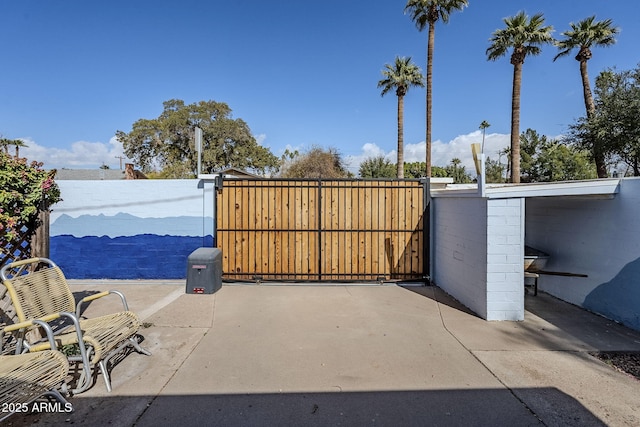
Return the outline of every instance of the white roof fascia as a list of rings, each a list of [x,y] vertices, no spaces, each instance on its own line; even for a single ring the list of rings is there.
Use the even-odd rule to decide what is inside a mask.
[[[600,197],[613,198],[619,191],[620,179],[600,179],[596,180],[574,181],[546,183],[492,185],[494,186],[487,185],[485,193],[485,197],[489,199],[515,198],[573,196],[582,197]],[[454,189],[435,190],[431,192],[431,197],[480,197],[476,188]]]
[[[214,181],[219,175],[220,174],[198,174],[197,179],[201,180],[210,181]]]

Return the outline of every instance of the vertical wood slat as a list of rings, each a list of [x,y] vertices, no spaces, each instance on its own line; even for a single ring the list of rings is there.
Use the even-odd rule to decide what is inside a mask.
[[[367,181],[351,180],[310,181],[306,180],[239,180],[226,180],[218,200],[216,213],[218,244],[223,253],[223,272],[228,279],[243,280],[338,280],[421,279],[423,275],[424,222],[422,217],[424,191],[421,183],[416,181],[378,180]]]

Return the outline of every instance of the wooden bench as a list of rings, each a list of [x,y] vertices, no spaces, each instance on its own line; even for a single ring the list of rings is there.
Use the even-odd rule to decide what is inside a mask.
[[[143,354],[151,354],[139,345],[137,333],[141,325],[137,315],[129,310],[124,294],[116,291],[108,291],[89,296],[83,299],[76,305],[74,297],[60,268],[52,261],[46,258],[32,258],[7,264],[0,271],[3,283],[6,287],[20,323],[32,319],[38,319],[51,325],[58,350],[63,347],[73,353],[68,357],[68,361],[81,363],[82,369],[73,393],[81,393],[91,386],[94,375],[98,371],[102,374],[107,390],[111,391],[108,364],[113,357],[121,353],[128,346]],[[124,311],[88,319],[81,318],[82,304],[114,294],[121,299]],[[52,348],[49,341],[30,338],[28,333],[33,332],[34,327],[26,324],[15,332],[18,350],[40,351]]]

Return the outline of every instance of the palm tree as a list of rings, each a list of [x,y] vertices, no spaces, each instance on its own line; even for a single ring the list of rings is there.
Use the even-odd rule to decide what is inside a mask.
[[[498,150],[499,160],[499,164],[502,165],[501,160],[502,156],[504,155],[506,159],[507,164],[506,165],[505,172],[505,176],[502,182],[507,182],[510,173],[511,163],[510,164],[511,158],[510,153],[511,151],[509,147],[506,147],[499,151]]]
[[[411,62],[411,57],[405,58],[396,57],[394,65],[385,64],[385,68],[382,72],[384,78],[378,82],[377,88],[382,88],[381,97],[394,88],[398,99],[397,114],[397,125],[398,131],[397,136],[398,140],[397,161],[397,178],[404,178],[403,130],[404,114],[404,97],[411,86],[424,87],[424,78],[419,67]]]
[[[601,46],[605,47],[615,44],[615,35],[619,33],[619,28],[613,27],[611,19],[600,21],[595,21],[595,15],[581,21],[576,24],[570,22],[571,30],[562,33],[564,39],[556,41],[556,45],[560,51],[554,58],[554,61],[560,57],[568,55],[573,49],[578,48],[578,54],[574,57],[579,63],[580,72],[582,80],[584,101],[587,115],[587,119],[592,118],[595,112],[595,104],[590,86],[587,68],[587,61],[592,58],[591,46]],[[607,178],[607,173],[606,164],[603,151],[594,140],[593,149],[593,155],[596,165],[597,173],[599,178]]]
[[[7,155],[8,153],[8,149],[9,145],[12,145],[12,140],[10,140],[6,138],[0,138],[0,146]]]
[[[22,140],[16,139],[12,141],[11,140],[11,145],[14,145],[15,147],[15,157],[16,159],[19,158],[19,148],[22,147],[28,147]]]
[[[491,44],[486,51],[488,59],[494,61],[503,56],[511,49],[513,49],[510,58],[510,62],[514,67],[512,89],[511,146],[511,183],[520,183],[520,152],[519,139],[520,105],[520,95],[522,75],[522,66],[527,55],[537,55],[541,53],[541,45],[552,43],[553,39],[551,34],[553,30],[553,26],[544,26],[544,19],[543,14],[537,14],[530,18],[521,10],[517,15],[503,19],[507,28],[495,30],[490,40]]]
[[[482,130],[483,134],[482,144],[482,148],[481,152],[484,153],[484,149],[485,135],[486,129],[492,125],[485,120],[483,120],[480,125],[479,128]]]
[[[432,128],[431,124],[432,110],[432,75],[433,55],[435,36],[435,24],[440,18],[444,23],[448,23],[450,14],[454,11],[461,10],[468,5],[468,0],[408,0],[404,10],[405,13],[409,12],[419,31],[423,31],[428,26],[427,62],[426,65],[426,136],[425,140],[426,146],[426,176],[431,177],[431,140]]]
[[[451,161],[452,166],[453,168],[453,172],[452,174],[454,179],[454,183],[459,183],[458,176],[458,167],[461,163],[461,160],[458,158],[453,158]]]
[[[7,155],[9,152],[9,146],[14,146],[15,148],[15,157],[18,158],[19,156],[19,148],[22,147],[28,147],[22,140],[18,139],[11,140],[11,139],[4,138],[0,138],[0,148],[1,146],[3,150]]]

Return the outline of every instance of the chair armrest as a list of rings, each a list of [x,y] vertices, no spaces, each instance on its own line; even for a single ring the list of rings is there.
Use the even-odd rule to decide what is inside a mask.
[[[6,326],[2,330],[3,333],[17,331],[21,329],[25,329],[35,325],[42,327],[46,332],[49,345],[52,350],[58,349],[55,340],[55,335],[51,326],[47,323],[65,316],[72,321],[79,345],[81,355],[83,361],[88,361],[81,328],[78,319],[74,313],[64,312],[52,314],[39,319],[34,319]],[[30,350],[31,345],[23,343],[16,348],[16,353],[24,352]]]
[[[40,319],[35,319],[14,324],[6,326],[3,330],[3,333],[16,331],[21,329],[25,329],[32,326],[39,326],[43,328],[46,332],[48,342],[51,349],[54,350],[57,348],[54,337],[54,334],[52,329],[48,322],[59,318],[66,315],[66,313],[57,313],[45,317]],[[16,346],[16,353],[20,352],[22,346]],[[25,345],[25,349],[23,349],[28,351],[28,346]],[[81,337],[81,331],[79,336]]]
[[[76,315],[79,319],[82,311],[83,304],[93,301],[112,294],[119,296],[122,302],[125,311],[129,310],[127,302],[125,297],[123,293],[119,291],[115,290],[108,290],[110,291],[105,291],[90,295],[84,298],[78,302],[76,309]]]
[[[47,322],[63,317],[67,317],[72,321],[77,338],[77,342],[80,353],[80,356],[67,356],[68,360],[73,361],[82,361],[82,369],[86,378],[90,378],[91,372],[91,367],[88,353],[78,318],[75,313],[65,312],[60,312],[42,318],[13,324],[1,329],[2,333],[25,329],[31,326],[37,325],[43,328],[47,332],[48,347],[52,350],[63,350],[57,348],[58,346],[55,340],[55,336],[51,327]],[[42,342],[31,345],[20,340],[19,344],[16,348],[16,354],[30,352],[33,347],[38,351],[46,350],[47,346]]]
[[[61,313],[54,313],[56,314],[49,315],[39,319],[28,320],[23,322],[13,324],[5,326],[3,329],[4,332],[11,332],[27,328],[33,326],[38,322],[38,324],[49,322],[53,320],[57,319],[61,317]]]

